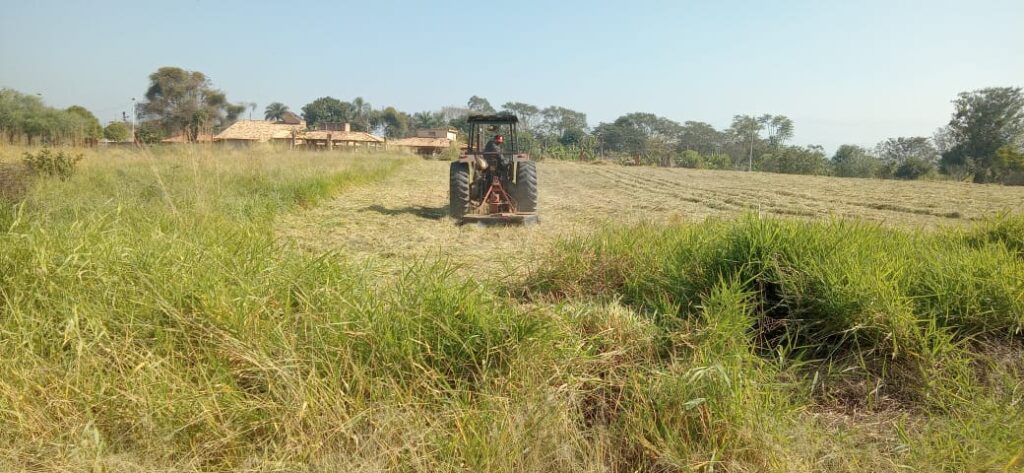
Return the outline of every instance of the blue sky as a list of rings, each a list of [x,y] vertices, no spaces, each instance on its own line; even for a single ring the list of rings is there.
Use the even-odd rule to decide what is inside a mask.
[[[316,97],[328,95],[348,100],[360,95],[377,107],[390,105],[411,112],[463,104],[470,95],[486,96],[495,106],[510,100],[570,107],[587,113],[591,126],[635,110],[656,113],[678,121],[697,120],[725,128],[734,114],[784,114],[796,121],[796,144],[820,144],[831,150],[843,143],[871,145],[889,136],[927,135],[948,120],[956,93],[991,86],[1024,86],[1024,0],[936,1],[800,1],[464,2],[333,2],[191,1],[160,2],[0,0],[0,86],[42,95],[53,106],[84,105],[105,121],[118,118],[146,90],[148,74],[165,65],[202,71],[234,101],[257,102],[259,116],[266,103],[280,100],[296,110]]]

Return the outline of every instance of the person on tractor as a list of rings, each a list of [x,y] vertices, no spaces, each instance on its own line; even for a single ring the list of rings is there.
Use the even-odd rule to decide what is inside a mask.
[[[484,151],[485,154],[501,154],[501,148],[504,142],[504,138],[501,134],[497,134],[490,140],[489,140],[485,146]]]

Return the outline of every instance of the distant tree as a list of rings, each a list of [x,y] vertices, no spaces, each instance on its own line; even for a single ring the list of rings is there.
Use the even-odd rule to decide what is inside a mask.
[[[961,93],[954,102],[955,110],[947,128],[951,147],[942,156],[942,166],[944,170],[963,168],[973,173],[976,182],[991,182],[1000,180],[999,171],[996,167],[997,151],[1005,145],[1020,146],[1024,141],[1024,96],[1020,87],[996,87]]]
[[[373,128],[379,133],[388,138],[401,138],[406,136],[409,131],[410,117],[407,113],[399,111],[393,107],[389,107],[373,114]]]
[[[136,141],[142,143],[157,143],[168,137],[168,135],[162,123],[156,120],[146,121],[140,122],[136,128]]]
[[[601,148],[606,152],[626,154],[634,159],[637,164],[648,161],[651,149],[651,143],[648,136],[643,129],[619,118],[614,123],[600,123],[594,130],[594,134],[597,138]]]
[[[820,175],[826,174],[828,169],[828,161],[823,150],[820,146],[810,146],[806,147],[794,146],[783,146],[763,155],[759,158],[758,169],[762,171],[791,174]]]
[[[279,102],[273,102],[266,107],[264,111],[265,119],[269,121],[282,121],[286,112],[290,111],[288,106]]]
[[[81,106],[76,105],[68,108],[65,111],[70,114],[76,119],[77,123],[74,124],[75,128],[79,129],[80,133],[83,138],[98,139],[103,136],[103,128],[96,116],[92,114],[89,110]]]
[[[767,129],[768,141],[771,146],[776,147],[784,145],[787,141],[793,137],[794,131],[794,126],[792,120],[785,116],[781,115],[763,115],[760,119]]]
[[[467,119],[469,114],[472,113],[470,109],[464,107],[448,106],[442,108],[439,113],[443,120],[445,125],[453,127],[459,130],[464,136],[468,136],[470,129]]]
[[[352,112],[350,121],[352,125],[353,130],[362,131],[369,131],[372,125],[371,122],[373,118],[373,110],[371,104],[367,102],[361,97],[356,97],[351,103],[351,108]]]
[[[678,138],[680,150],[694,150],[703,155],[712,155],[723,146],[725,140],[723,134],[715,129],[712,125],[703,122],[687,121],[679,128],[679,134]]]
[[[63,110],[53,108],[45,105],[40,96],[21,93],[11,89],[0,89],[0,130],[5,135],[8,142],[13,143],[20,139],[25,139],[28,145],[35,144],[37,139],[44,144],[78,143],[87,138],[97,138],[102,136],[102,128],[94,115],[82,106],[73,106]]]
[[[879,143],[876,147],[877,156],[887,164],[897,167],[908,160],[914,160],[934,165],[938,159],[938,151],[932,144],[929,138],[925,137],[899,137],[888,139]]]
[[[229,103],[222,91],[213,88],[210,80],[199,71],[190,71],[175,67],[162,67],[149,76],[150,84],[145,95],[146,100],[139,104],[137,112],[146,122],[159,122],[164,134],[170,135],[182,133],[191,141],[195,141],[201,131],[210,132],[236,120],[246,107]]]
[[[891,172],[892,176],[898,179],[911,180],[915,180],[935,173],[935,166],[933,162],[926,161],[916,157],[912,157],[905,160],[893,168]]]
[[[129,125],[123,122],[112,122],[103,129],[103,135],[106,139],[117,142],[125,142],[131,140],[131,129]]]
[[[508,102],[501,106],[504,111],[511,113],[517,116],[523,129],[526,131],[531,131],[537,124],[538,118],[539,120],[540,109],[534,105],[518,102]]]
[[[562,107],[556,106],[549,106],[541,111],[541,121],[538,127],[538,132],[554,140],[559,140],[565,135],[568,130],[581,131],[585,132],[588,128],[586,114]]]
[[[472,114],[493,114],[497,112],[486,98],[475,96],[470,97],[467,103],[467,107]]]
[[[884,165],[882,161],[873,155],[866,149],[859,146],[845,144],[847,145],[841,145],[832,158],[832,164],[833,174],[840,177],[859,177],[863,178],[878,177]]]
[[[446,121],[443,115],[439,112],[424,111],[413,114],[410,120],[410,124],[412,128],[420,129],[433,128],[438,128],[446,126]]]
[[[748,147],[748,170],[753,170],[754,148],[755,144],[760,138],[760,133],[764,128],[764,122],[757,117],[746,115],[735,115],[730,128],[730,132],[740,139]]]
[[[1024,149],[1015,145],[1008,144],[1001,147],[997,150],[995,159],[992,167],[993,175],[998,177],[999,181],[1005,184],[1016,185],[1024,185]]]
[[[351,122],[354,115],[354,109],[351,103],[341,101],[332,97],[321,97],[302,107],[303,117],[306,121],[309,127],[316,128],[319,124],[327,122]]]

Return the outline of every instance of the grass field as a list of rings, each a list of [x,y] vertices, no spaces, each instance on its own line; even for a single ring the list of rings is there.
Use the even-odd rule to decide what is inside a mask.
[[[1021,471],[1024,463],[1024,218],[1018,213],[1024,189],[937,182],[899,182],[541,162],[541,225],[524,228],[455,227],[445,217],[447,164],[403,156],[180,148],[88,151],[73,179],[32,181],[23,202],[0,204],[0,470],[148,471]],[[16,161],[22,149],[0,148],[0,161]]]
[[[932,227],[966,224],[996,213],[1017,211],[1024,203],[1024,188],[948,182],[915,182],[868,179],[845,179],[809,176],[586,164],[554,161],[544,162],[539,169],[543,192],[540,196],[542,225],[524,229],[454,227],[447,218],[447,162],[413,161],[402,167],[393,178],[356,189],[326,204],[280,218],[278,233],[314,253],[334,250],[355,258],[402,265],[411,259],[451,257],[456,261],[507,267],[522,264],[521,252],[545,248],[559,238],[589,233],[608,225],[658,224],[701,221],[710,217],[731,217],[753,212],[770,217],[824,218],[857,218],[893,226]]]

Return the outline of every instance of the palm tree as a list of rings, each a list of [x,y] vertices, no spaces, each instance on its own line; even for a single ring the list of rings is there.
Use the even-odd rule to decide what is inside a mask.
[[[269,121],[281,121],[283,118],[285,113],[290,112],[289,107],[279,102],[274,102],[265,107],[265,119]]]

